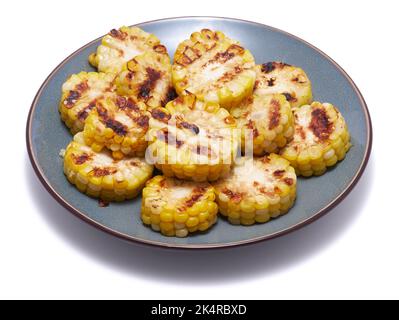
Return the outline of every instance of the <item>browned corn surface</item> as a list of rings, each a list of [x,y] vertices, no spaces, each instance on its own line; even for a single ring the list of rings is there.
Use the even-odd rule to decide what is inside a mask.
[[[294,129],[293,118],[291,108],[285,97],[279,94],[273,94],[271,95],[253,95],[245,99],[239,106],[232,109],[231,114],[236,119],[238,127],[242,130],[241,135],[241,141],[242,150],[247,153],[253,151],[254,155],[258,156],[262,156],[268,153],[276,152],[287,144],[287,141],[294,135]]]
[[[64,157],[64,172],[68,180],[82,192],[92,197],[99,198],[106,201],[122,201],[136,197],[140,192],[148,179],[152,177],[153,167],[140,158],[126,158],[122,160],[114,160],[109,152],[103,151],[99,153],[95,152],[88,146],[84,142],[83,133],[78,133],[67,147]]]
[[[125,63],[142,54],[149,51],[155,50],[160,43],[159,39],[154,35],[148,33],[137,27],[128,27],[124,26],[117,30],[114,29],[102,39],[102,43],[97,49],[96,53],[93,53],[89,58],[89,62],[101,72],[112,73],[117,73],[121,72]]]
[[[230,223],[234,224],[251,225],[258,223],[265,223],[270,220],[288,212],[294,204],[296,197],[296,177],[294,168],[291,167],[288,161],[275,154],[271,154],[262,158],[242,158],[233,169],[229,176],[220,180],[214,184],[217,196],[217,201],[221,214],[227,217]]]
[[[62,96],[59,108],[62,119],[71,130],[72,134],[82,131],[84,127],[85,121],[89,114],[95,106],[96,100],[104,95],[108,94],[114,90],[113,82],[115,77],[109,74],[92,72],[80,72],[69,77],[62,87]]]
[[[295,132],[293,140],[282,150],[281,155],[291,162],[292,166],[296,169],[298,175],[308,177],[314,175],[319,176],[325,173],[328,167],[334,166],[337,162],[343,160],[351,146],[350,135],[345,121],[338,109],[331,104],[325,103],[315,102],[310,105],[306,105],[294,110]]]
[[[149,125],[149,114],[146,110],[145,104],[141,102],[137,102],[131,98],[124,97],[113,94],[97,101],[96,106],[87,118],[84,130],[84,136],[86,144],[90,145],[94,151],[99,152],[105,147],[111,150],[112,154],[115,159],[120,159],[124,156],[143,156],[147,147],[146,135]]]
[[[174,62],[172,76],[174,85],[178,94],[182,94],[187,91],[196,95],[200,100],[219,103],[223,107],[228,109],[238,104],[246,97],[252,93],[255,81],[255,72],[253,69],[255,65],[254,58],[250,52],[241,46],[238,42],[227,37],[221,32],[204,29],[199,32],[193,33],[190,38],[179,44],[174,57]]]
[[[255,94],[283,94],[287,99],[293,108],[299,107],[312,102],[312,89],[311,82],[305,72],[300,68],[279,62],[271,62],[256,66],[256,72],[257,74],[255,86]]]
[[[142,220],[144,224],[151,226],[154,231],[158,231],[167,236],[185,237],[192,233],[199,231],[205,231],[211,228],[217,222],[217,214],[218,208],[215,202],[215,195],[213,187],[208,183],[197,183],[178,180],[161,176],[157,176],[148,182],[143,191],[142,206]]]
[[[228,173],[238,150],[239,134],[236,129],[236,123],[227,110],[221,108],[216,104],[199,101],[192,94],[178,98],[167,104],[166,108],[154,109],[150,121],[148,154],[154,159],[155,164],[166,176],[195,181],[213,181]]]
[[[163,107],[170,99],[170,97],[174,95],[174,90],[172,86],[171,75],[171,65],[170,58],[165,47],[159,44],[154,51],[150,51],[138,56],[126,64],[125,65],[122,72],[117,76],[116,81],[117,92],[122,95],[133,96],[136,100],[144,102],[150,108]]]

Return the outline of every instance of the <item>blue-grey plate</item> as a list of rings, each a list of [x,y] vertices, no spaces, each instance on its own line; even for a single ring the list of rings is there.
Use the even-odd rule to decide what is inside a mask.
[[[183,239],[165,237],[152,231],[140,222],[140,198],[125,203],[113,204],[106,208],[100,208],[97,201],[82,194],[65,180],[62,168],[63,162],[59,155],[60,149],[65,148],[72,138],[68,130],[60,120],[58,109],[62,84],[69,75],[84,70],[93,70],[87,59],[100,43],[100,39],[91,42],[71,55],[58,66],[45,81],[34,100],[29,114],[27,126],[27,143],[29,155],[35,171],[46,188],[55,199],[73,213],[92,225],[121,238],[142,243],[167,247],[201,249],[234,246],[256,242],[280,236],[308,224],[326,213],[346,197],[355,185],[364,171],[370,154],[372,141],[372,131],[370,117],[365,102],[356,86],[342,68],[324,53],[308,43],[283,31],[257,23],[233,19],[209,17],[183,17],[148,22],[137,25],[147,31],[156,34],[172,55],[179,42],[187,38],[193,32],[202,28],[217,29],[238,40],[253,53],[258,63],[273,61],[281,61],[302,67],[312,80],[315,100],[332,103],[340,108],[348,124],[352,137],[353,146],[345,160],[321,177],[309,179],[298,179],[298,199],[293,209],[286,215],[265,224],[249,227],[233,226],[221,219],[210,232]]]

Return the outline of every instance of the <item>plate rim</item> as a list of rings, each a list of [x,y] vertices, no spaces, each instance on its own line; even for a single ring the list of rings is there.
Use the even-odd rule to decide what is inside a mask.
[[[176,20],[193,19],[226,20],[251,24],[267,28],[272,31],[277,32],[294,39],[310,47],[320,54],[334,65],[348,81],[358,96],[366,118],[367,140],[365,152],[361,164],[352,180],[348,184],[344,190],[310,218],[271,234],[245,240],[216,244],[176,244],[144,239],[128,235],[110,228],[90,218],[81,211],[73,206],[56,191],[51,185],[41,168],[33,150],[32,133],[32,121],[34,112],[44,88],[61,68],[70,60],[87,48],[101,39],[100,37],[88,43],[75,51],[64,59],[49,75],[42,84],[36,94],[29,110],[26,127],[26,145],[30,161],[37,176],[44,187],[55,200],[70,212],[90,225],[102,231],[112,235],[120,239],[139,244],[164,248],[169,249],[181,249],[185,250],[200,249],[217,249],[238,247],[257,243],[283,236],[302,228],[310,224],[319,219],[328,213],[346,198],[357,184],[362,176],[369,161],[372,148],[373,138],[373,129],[369,109],[362,94],[356,84],[344,69],[333,59],[317,47],[297,36],[285,31],[262,23],[237,18],[214,16],[179,16],[152,20],[140,23],[134,24],[134,26],[142,26],[150,23]]]

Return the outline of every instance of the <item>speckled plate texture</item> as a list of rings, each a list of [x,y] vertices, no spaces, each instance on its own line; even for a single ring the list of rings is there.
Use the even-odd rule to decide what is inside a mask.
[[[121,238],[142,243],[166,247],[193,249],[228,247],[252,243],[280,236],[310,223],[326,213],[346,197],[355,185],[365,169],[370,153],[372,141],[371,123],[367,107],[358,89],[346,73],[328,56],[308,43],[290,34],[262,24],[233,19],[209,17],[181,17],[148,22],[137,25],[148,32],[154,33],[168,49],[172,56],[179,42],[189,37],[191,33],[202,28],[217,29],[238,40],[253,53],[258,63],[273,61],[281,61],[302,67],[312,80],[315,100],[331,103],[339,107],[347,122],[351,133],[353,146],[345,160],[321,177],[309,179],[298,179],[298,199],[293,209],[286,215],[265,224],[248,227],[230,225],[221,218],[218,223],[210,232],[196,235],[183,239],[165,237],[143,226],[140,219],[140,208],[141,198],[121,204],[112,204],[106,208],[100,208],[97,201],[82,194],[65,179],[63,172],[63,160],[59,155],[60,149],[65,148],[73,137],[60,119],[58,108],[62,85],[69,75],[85,70],[90,71],[94,69],[88,63],[88,55],[95,51],[101,40],[97,39],[78,50],[60,64],[50,75],[40,89],[34,101],[29,114],[27,126],[27,141],[28,151],[34,168],[41,181],[52,196],[73,213],[94,226]]]

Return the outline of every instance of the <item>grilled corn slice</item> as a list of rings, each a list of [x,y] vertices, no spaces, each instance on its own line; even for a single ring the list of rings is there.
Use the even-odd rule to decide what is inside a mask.
[[[271,154],[262,158],[241,158],[228,177],[220,180],[214,184],[217,197],[217,201],[221,214],[227,217],[230,223],[238,225],[252,225],[256,223],[265,223],[270,220],[288,212],[295,202],[296,196],[296,176],[294,168],[291,167],[288,161],[275,154]]]
[[[312,89],[311,82],[305,72],[300,68],[279,62],[271,62],[256,66],[256,72],[257,74],[255,86],[255,94],[284,94],[293,108],[299,107],[303,105],[310,104],[312,101]]]
[[[296,169],[298,175],[309,177],[313,175],[319,176],[325,173],[328,167],[334,166],[337,162],[343,160],[351,146],[350,137],[345,120],[341,114],[332,104],[326,103],[315,102],[310,105],[306,105],[294,110],[295,130],[293,140],[282,150],[281,155],[285,158],[290,161],[292,166]]]
[[[136,197],[140,192],[144,186],[147,180],[152,177],[153,167],[140,158],[128,158],[118,161],[114,160],[108,151],[104,151],[99,153],[95,152],[88,146],[84,142],[83,133],[78,133],[69,145],[66,150],[64,158],[64,172],[68,180],[82,192],[92,197],[99,198],[105,201],[122,201]]]
[[[115,89],[113,83],[115,77],[109,74],[92,72],[79,72],[81,73],[72,75],[62,86],[62,96],[59,108],[62,119],[69,128],[73,134],[82,131],[84,126],[85,121],[90,112],[95,106],[95,101],[102,96],[111,92]]]
[[[149,51],[156,49],[160,42],[158,38],[154,35],[146,32],[137,27],[128,27],[124,26],[117,30],[113,28],[110,33],[103,38],[101,44],[97,49],[96,53],[93,53],[89,58],[89,62],[101,72],[112,73],[120,73],[124,64],[137,56]]]
[[[121,95],[133,96],[138,100],[146,103],[150,108],[163,107],[169,100],[170,95],[173,89],[172,87],[171,74],[171,65],[169,56],[165,47],[161,45],[156,47],[156,51],[150,51],[138,56],[127,63],[124,67],[122,72],[117,76],[116,80],[117,92]]]
[[[112,156],[116,159],[121,159],[125,156],[144,156],[147,146],[146,135],[149,124],[149,114],[144,103],[135,101],[131,98],[111,94],[96,102],[96,106],[88,117],[83,131],[86,144],[92,147],[95,152],[100,152],[105,147],[112,151]]]
[[[231,114],[236,119],[238,127],[242,130],[241,135],[241,144],[242,150],[249,152],[253,149],[253,153],[257,156],[262,156],[268,153],[272,153],[285,146],[294,133],[293,117],[290,105],[284,96],[279,94],[271,95],[252,95],[245,99],[239,106],[232,109]]]
[[[195,96],[191,95],[182,96],[168,103],[165,108],[152,109],[152,116],[150,120],[150,128],[148,132],[149,147],[146,153],[155,164],[157,168],[161,170],[165,176],[188,180],[201,181],[213,181],[229,172],[238,150],[239,138],[239,133],[236,127],[236,123],[227,110],[221,108],[216,104],[197,100]]]
[[[215,195],[213,187],[208,182],[198,183],[177,180],[173,178],[168,178],[161,176],[156,176],[148,182],[143,191],[142,206],[142,220],[144,224],[151,226],[154,231],[160,231],[163,235],[168,236],[185,237],[192,233],[199,231],[205,231],[212,227],[217,221],[217,216],[218,208],[215,202]]]
[[[252,93],[256,75],[253,69],[255,65],[254,58],[249,51],[240,46],[238,42],[227,37],[221,32],[204,29],[199,32],[193,33],[189,39],[180,43],[175,54],[172,75],[173,83],[178,94],[182,94],[187,91],[196,95],[200,100],[218,103],[223,107],[227,109],[237,105],[246,97]]]

